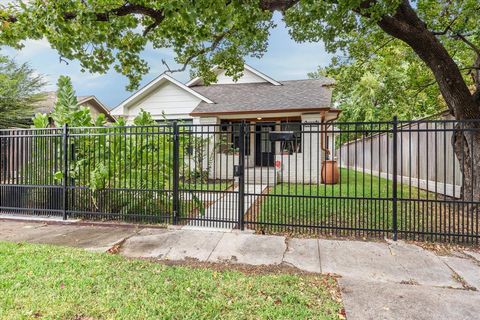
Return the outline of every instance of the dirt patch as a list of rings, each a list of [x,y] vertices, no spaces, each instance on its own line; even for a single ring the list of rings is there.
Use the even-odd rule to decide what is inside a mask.
[[[413,244],[418,246],[424,249],[432,252],[439,256],[448,256],[452,255],[456,253],[461,253],[459,254],[464,255],[463,251],[471,251],[475,252],[480,253],[480,247],[477,245],[470,245],[450,243],[436,243],[432,242],[412,241],[406,241],[406,243]]]
[[[251,275],[274,274],[290,274],[310,276],[319,276],[319,274],[302,270],[286,263],[275,265],[259,265],[257,266],[244,264],[225,262],[203,262],[193,258],[187,258],[184,260],[161,260],[154,258],[142,258],[145,260],[169,266],[185,266],[193,268],[207,269],[221,272],[224,271],[236,271]],[[322,276],[327,276],[335,278],[339,278],[339,276],[334,274],[322,274]]]
[[[304,233],[292,231],[290,232],[287,231],[283,232],[266,232],[262,229],[256,229],[255,233],[264,235],[268,235],[283,236],[288,238],[311,239],[322,239],[344,241],[357,241],[370,242],[387,243],[386,239],[376,236],[363,236],[361,237],[353,235],[341,235],[333,233],[329,234],[330,233]]]

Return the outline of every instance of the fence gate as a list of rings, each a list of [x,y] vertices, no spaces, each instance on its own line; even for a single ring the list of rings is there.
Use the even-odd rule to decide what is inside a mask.
[[[174,191],[177,187],[178,201],[174,211],[178,218],[176,223],[192,227],[205,227],[227,229],[242,228],[243,197],[239,196],[243,192],[242,173],[242,158],[240,148],[234,148],[235,143],[242,144],[241,126],[237,125],[198,125],[174,124],[174,148],[176,152],[174,164],[179,167],[174,169],[174,175],[178,180],[174,185]]]
[[[0,169],[0,206],[3,213],[13,213],[56,216],[60,216],[64,214],[65,189],[63,183],[50,173],[57,172],[62,173],[65,167],[64,158],[64,152],[62,146],[64,142],[62,129],[46,129],[44,130],[4,130],[0,132]]]

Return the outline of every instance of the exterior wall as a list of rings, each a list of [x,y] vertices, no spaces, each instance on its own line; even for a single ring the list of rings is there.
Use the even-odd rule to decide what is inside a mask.
[[[302,128],[302,143],[301,152],[295,153],[291,155],[286,155],[281,152],[280,142],[277,142],[276,147],[275,163],[280,165],[275,167],[278,177],[277,182],[283,182],[313,184],[317,184],[321,183],[321,175],[322,161],[326,156],[325,152],[321,149],[321,140],[322,134],[318,132],[327,128],[317,125],[322,120],[319,114],[315,115],[307,114],[309,115],[302,115],[302,121],[305,125]],[[215,153],[214,161],[215,165],[210,165],[209,172],[209,179],[233,179],[233,166],[239,164],[239,155],[235,154],[226,154],[216,152],[212,146],[208,153]],[[254,130],[251,130],[250,143],[250,155],[246,157],[245,165],[246,169],[251,168],[255,168],[255,135]],[[210,118],[194,118],[194,124],[219,124],[220,120],[215,117]],[[329,146],[334,146],[334,135],[330,133],[326,136],[330,141]],[[276,130],[280,130],[280,121],[276,126]],[[212,127],[211,130],[220,130],[220,127]],[[251,122],[252,129],[255,127],[255,122]],[[331,150],[331,158],[334,154],[334,150]],[[203,127],[204,134],[208,127]],[[208,163],[204,163],[206,169]],[[312,126],[307,125],[312,122]]]
[[[209,149],[206,153],[207,156],[203,159],[203,166],[204,170],[208,170],[208,175],[209,179],[224,180],[233,180],[234,178],[233,174],[234,168],[239,162],[239,154],[227,154],[216,152],[216,143],[219,138],[220,127],[217,125],[220,124],[220,120],[215,117],[207,117],[203,118],[193,118],[193,124],[202,125],[196,129],[202,133],[197,136],[203,139],[207,138],[211,140],[207,144]]]
[[[277,154],[275,157],[275,161],[280,164],[280,167],[276,167],[279,177],[280,182],[300,183],[311,184],[317,184],[321,183],[321,174],[322,160],[326,156],[320,145],[320,139],[321,135],[318,131],[323,129],[316,124],[321,122],[321,118],[319,114],[302,114],[301,117],[303,125],[302,128],[302,141],[301,152],[290,155]],[[312,122],[312,126],[307,125]]]
[[[94,119],[96,119],[97,118],[99,114],[104,114],[106,113],[100,110],[93,104],[87,101],[87,102],[82,103],[81,106],[84,106],[89,108]],[[106,119],[107,121],[108,122],[113,122],[109,119],[108,115]]]
[[[225,75],[225,71],[221,71],[217,76],[217,82],[211,85],[220,84],[233,84],[238,83],[236,84],[247,83],[251,83],[268,82],[250,71],[246,69],[243,72],[243,76],[239,78],[236,82],[232,79],[232,77]]]
[[[174,84],[170,82],[166,82],[162,84],[154,91],[141,100],[135,103],[124,110],[115,110],[115,114],[123,114],[128,120],[132,120],[140,111],[142,109],[151,113],[154,119],[159,120],[164,119],[164,115],[168,119],[193,119],[189,114],[199,104],[201,100],[197,97]]]

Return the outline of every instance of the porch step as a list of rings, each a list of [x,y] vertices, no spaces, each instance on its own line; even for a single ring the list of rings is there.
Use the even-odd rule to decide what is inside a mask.
[[[279,180],[278,178],[278,174],[275,168],[269,167],[255,167],[251,168],[247,168],[245,171],[245,180],[246,184],[259,184],[264,185],[273,186],[277,184]]]

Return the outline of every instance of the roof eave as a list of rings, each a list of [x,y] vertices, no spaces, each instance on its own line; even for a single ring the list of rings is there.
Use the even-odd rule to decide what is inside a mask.
[[[265,113],[298,112],[311,113],[315,113],[321,111],[327,111],[341,114],[342,110],[334,108],[328,107],[319,107],[317,108],[302,108],[280,109],[256,110],[246,110],[219,112],[198,112],[192,111],[189,115],[193,117],[203,116],[226,115],[252,114]]]

